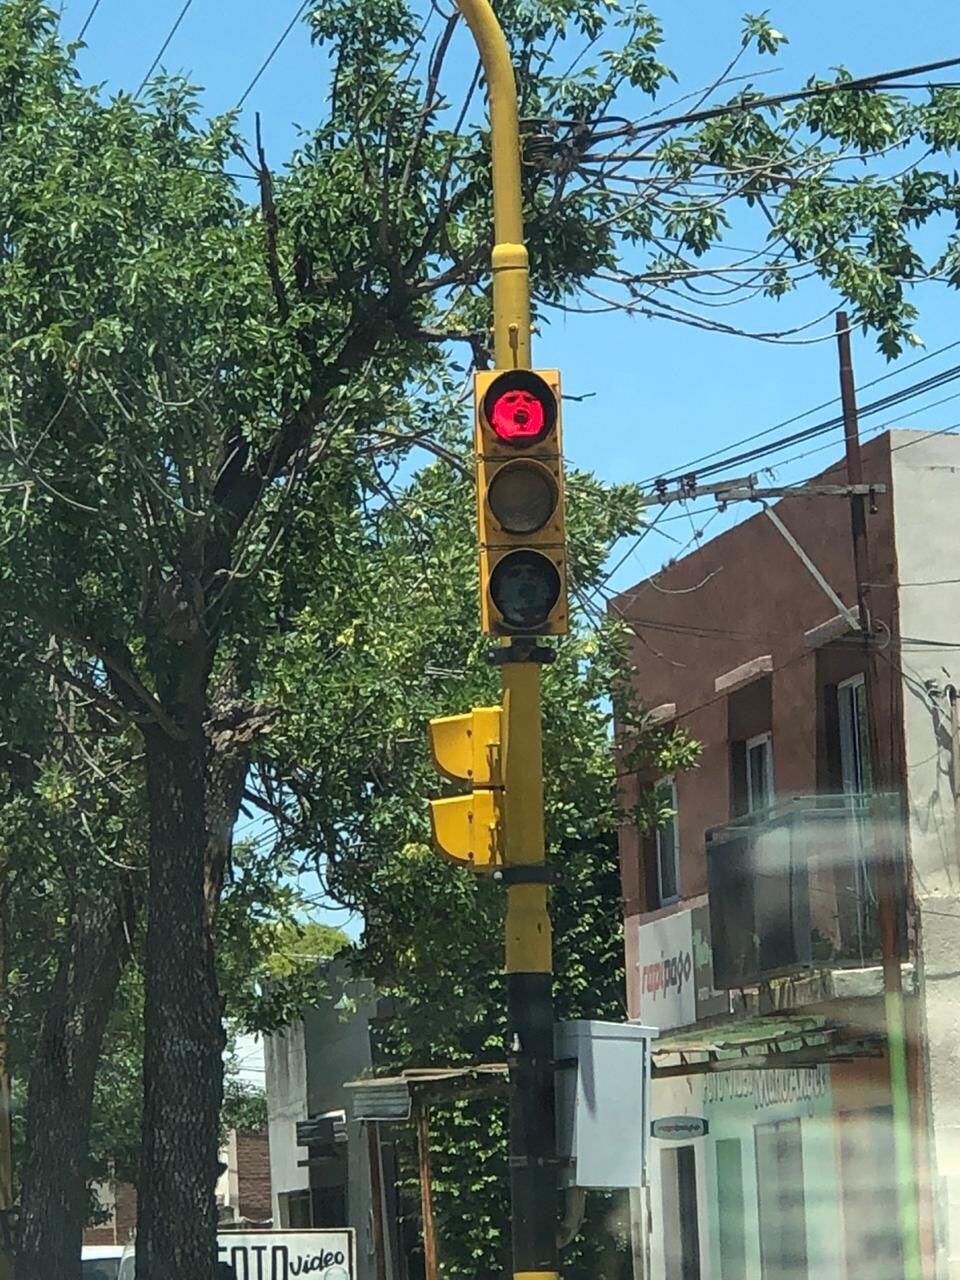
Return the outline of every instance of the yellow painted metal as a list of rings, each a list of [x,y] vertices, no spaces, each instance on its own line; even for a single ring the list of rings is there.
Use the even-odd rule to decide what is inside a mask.
[[[535,370],[556,400],[556,427],[546,441],[519,449],[503,443],[484,419],[483,399],[502,370],[479,371],[475,376],[474,385],[478,539],[481,623],[483,633],[492,637],[515,633],[491,600],[490,578],[499,561],[510,552],[521,549],[531,549],[546,555],[558,572],[561,590],[558,600],[549,617],[537,630],[540,635],[564,635],[570,630],[566,574],[564,484],[562,450],[562,406],[560,372],[552,370]],[[504,530],[491,509],[488,499],[491,484],[501,469],[532,464],[544,469],[556,487],[557,501],[552,516],[543,528],[527,533],[511,533]]]
[[[485,73],[490,107],[494,229],[494,245],[492,253],[495,362],[498,368],[530,368],[529,256],[524,241],[521,188],[521,161],[516,83],[506,39],[488,0],[456,0],[472,32]]]
[[[502,792],[492,789],[480,789],[469,794],[430,801],[433,841],[438,851],[452,861],[477,872],[491,872],[503,865],[502,846]]]
[[[544,864],[545,858],[543,804],[540,668],[536,663],[508,663],[503,666],[504,698],[503,735],[504,780],[506,788],[505,861],[511,866]],[[508,886],[506,930],[506,972],[543,973],[552,971],[552,936],[547,904],[547,886],[542,884]]]
[[[501,726],[501,707],[477,707],[467,714],[436,718],[429,722],[429,736],[434,766],[448,779],[469,781],[474,787],[498,787],[502,785],[500,762]]]

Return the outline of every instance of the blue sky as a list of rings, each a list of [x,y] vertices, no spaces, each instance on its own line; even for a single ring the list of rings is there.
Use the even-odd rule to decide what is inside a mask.
[[[568,406],[565,414],[567,455],[574,465],[594,469],[606,478],[642,480],[659,473],[674,473],[692,459],[803,412],[837,395],[837,360],[830,319],[811,333],[829,340],[783,347],[697,331],[663,322],[609,315],[557,318],[536,341],[535,364],[561,367],[567,392],[592,398]],[[841,63],[859,76],[960,55],[960,7],[955,0],[806,0],[771,6],[770,17],[791,41],[777,60],[751,58],[748,69],[777,70],[760,81],[767,92],[786,92]],[[204,107],[217,113],[235,105],[298,7],[294,0],[268,5],[258,0],[193,0],[161,63],[166,72],[185,74],[204,89]],[[85,81],[104,83],[106,92],[137,89],[181,9],[184,0],[98,0],[78,62]],[[296,142],[295,122],[308,126],[320,116],[325,88],[324,63],[301,22],[295,28],[245,103],[242,122],[252,135],[254,111],[262,113],[269,159],[279,165]],[[726,0],[666,0],[657,8],[667,34],[663,56],[680,80],[669,92],[676,97],[706,85],[737,50],[743,5]],[[678,508],[624,560],[611,584],[623,589],[681,551],[706,524],[711,507],[691,517]],[[917,296],[922,311],[919,330],[930,352],[956,340],[959,298],[942,288],[928,287]],[[735,317],[744,327],[766,330],[786,327],[792,315],[812,316],[836,304],[826,293],[813,291],[788,305],[767,301],[751,304]],[[860,384],[891,371],[868,338],[856,337],[853,361]],[[833,460],[840,448],[839,433],[826,441],[833,446],[777,470],[778,481],[795,480]],[[959,400],[912,415],[903,425],[935,431],[960,420]],[[73,38],[89,15],[94,0],[67,0],[62,15],[62,34]],[[883,384],[885,392],[958,361],[954,350]],[[472,69],[472,53],[463,32],[454,49],[454,68]],[[715,519],[708,532],[718,532],[723,522]]]
[[[785,347],[707,333],[661,321],[606,315],[556,317],[535,343],[535,363],[562,368],[566,391],[593,397],[568,406],[565,414],[567,455],[574,465],[591,468],[607,478],[642,480],[662,472],[673,473],[692,459],[805,411],[837,394],[836,348],[832,340]],[[770,17],[791,41],[777,60],[752,57],[744,69],[768,72],[759,83],[769,92],[785,92],[841,63],[856,76],[960,55],[960,7],[952,0],[921,0],[913,6],[891,0],[794,0],[771,7]],[[297,9],[295,0],[269,6],[257,0],[193,0],[160,65],[170,73],[184,73],[204,89],[205,108],[215,113],[236,104]],[[137,89],[182,8],[184,0],[99,0],[78,63],[85,80],[104,83],[106,92]],[[320,115],[325,87],[324,63],[301,22],[295,27],[246,102],[241,122],[251,134],[255,110],[261,112],[269,159],[279,165],[295,144],[297,123],[307,126]],[[662,55],[679,77],[669,94],[676,97],[706,85],[737,49],[744,5],[728,0],[666,0],[658,9],[667,36]],[[624,588],[678,552],[703,520],[688,521],[677,507],[616,572],[612,585]],[[835,304],[825,291],[811,290],[787,304],[767,300],[745,307],[732,318],[747,328],[768,330],[786,327],[792,316],[811,317]],[[917,297],[922,309],[920,331],[929,352],[955,340],[958,297],[930,285]],[[869,338],[855,338],[854,365],[860,383],[890,371]],[[903,424],[933,430],[960,419],[960,400],[915,415]],[[75,36],[90,13],[94,0],[67,0],[61,17],[64,36]],[[833,447],[778,470],[777,480],[796,479],[834,457],[838,436]],[[472,67],[472,51],[463,32],[453,51],[454,69]],[[954,362],[955,352],[925,363],[924,375]],[[913,374],[885,383],[884,391],[906,383]],[[807,336],[829,335],[831,320]]]

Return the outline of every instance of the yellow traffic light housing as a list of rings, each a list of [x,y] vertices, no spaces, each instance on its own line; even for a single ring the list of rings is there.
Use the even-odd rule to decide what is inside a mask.
[[[506,370],[483,371],[475,374],[475,433],[482,631],[491,636],[566,634],[569,628],[566,577],[560,378],[557,371]]]
[[[433,760],[438,771],[451,780],[468,783],[472,789],[468,793],[430,801],[433,841],[439,852],[449,859],[478,872],[494,870],[503,863],[503,821],[501,757],[501,707],[480,707],[467,714],[433,719],[429,723],[429,735]]]

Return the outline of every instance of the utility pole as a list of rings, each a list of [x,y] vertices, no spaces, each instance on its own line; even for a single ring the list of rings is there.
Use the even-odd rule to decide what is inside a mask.
[[[511,625],[507,608],[490,625],[484,612],[484,631],[505,638],[491,656],[502,671],[503,697],[499,720],[478,708],[470,720],[475,748],[483,726],[492,727],[488,750],[474,755],[466,775],[478,790],[462,804],[441,800],[434,808],[435,832],[445,816],[465,819],[458,838],[449,839],[446,850],[459,859],[469,845],[468,859],[475,870],[495,868],[507,894],[505,953],[508,1011],[507,1052],[510,1076],[510,1158],[513,1274],[516,1280],[559,1280],[558,1189],[554,1084],[554,1029],[551,927],[544,836],[540,667],[555,655],[536,638],[566,631],[562,552],[481,548],[481,567],[493,580],[513,554],[517,585],[532,563],[553,602],[542,618],[564,616],[556,626]],[[552,392],[542,377],[520,373],[531,368],[529,273],[522,214],[521,159],[516,83],[506,39],[488,0],[456,0],[477,45],[485,76],[490,112],[494,239],[492,252],[494,361],[496,370],[513,375],[510,387],[539,401],[533,413],[550,415]],[[492,520],[508,537],[549,525],[562,533],[562,452],[547,458],[550,435],[559,442],[559,395],[556,391],[553,424],[540,417],[546,446],[537,454],[531,426],[525,417],[500,430],[481,404],[477,416],[477,442],[496,436],[528,449],[525,475],[544,503],[542,521],[511,526],[507,506],[498,511],[492,488],[477,487],[481,509],[489,498]],[[478,478],[519,466],[478,448]],[[522,589],[510,598],[516,606],[523,595]],[[463,745],[455,724],[450,734]],[[508,567],[499,581],[511,580]]]
[[[877,868],[878,919],[881,943],[887,1048],[893,1116],[897,1200],[905,1280],[920,1280],[922,1273],[915,1157],[908,1066],[907,1037],[901,967],[898,898],[898,874],[891,829],[894,816],[888,798],[899,789],[880,739],[877,709],[879,704],[880,660],[871,611],[871,563],[866,521],[866,498],[862,492],[850,495],[854,567],[864,656],[864,691],[872,781],[871,804],[874,854]],[[863,483],[856,399],[851,357],[848,316],[838,311],[836,318],[848,485],[860,487]]]

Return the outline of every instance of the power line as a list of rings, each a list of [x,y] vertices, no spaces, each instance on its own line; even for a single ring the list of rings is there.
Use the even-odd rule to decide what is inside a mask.
[[[797,432],[792,433],[779,439],[736,454],[726,456],[703,467],[669,478],[677,482],[695,470],[698,480],[745,463],[756,461],[798,443],[802,443],[843,427],[843,416],[839,415]],[[960,377],[960,366],[953,366],[941,373],[869,403],[860,410],[861,417],[866,417],[899,405],[955,380]]]
[[[666,130],[679,125],[704,122],[725,116],[843,92],[870,91],[890,82],[907,77],[960,65],[960,58],[952,58],[922,65],[818,85],[811,88],[775,95],[770,95],[701,110],[683,115],[641,123],[597,135],[593,141],[619,137],[635,137],[641,134]],[[902,86],[928,88],[932,85]]]
[[[80,30],[77,40],[82,41],[90,24],[92,21],[101,3],[101,0],[95,0]]]
[[[868,435],[872,437],[886,429],[898,427],[900,423],[919,414],[928,413],[934,408],[953,401],[960,398],[960,392],[955,392],[950,395],[943,397],[928,404],[923,404],[917,408],[905,413],[899,414],[896,419],[892,419],[876,424],[863,433],[864,437]],[[836,447],[835,443],[831,442],[778,461],[775,469],[794,463]],[[898,445],[893,447],[893,452],[907,445]],[[938,434],[945,429],[937,429]]]
[[[186,0],[179,14],[157,54],[140,84],[134,97],[139,97],[174,37],[182,21],[192,4],[194,0]]]
[[[241,96],[237,104],[238,109],[242,106],[292,31],[299,19],[309,6],[312,0],[305,0],[299,6],[293,17]]]
[[[728,450],[739,447],[774,433],[830,406],[840,401],[841,396],[837,395],[815,406],[723,447],[698,457],[681,468],[676,468],[676,478],[696,471],[699,464],[722,455]],[[960,339],[926,354],[868,382],[859,384],[859,390],[863,391],[904,373],[959,346]],[[646,487],[660,476],[655,474],[642,483],[642,487]]]

